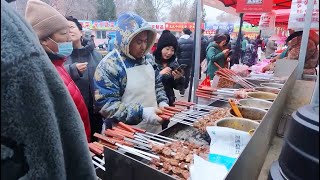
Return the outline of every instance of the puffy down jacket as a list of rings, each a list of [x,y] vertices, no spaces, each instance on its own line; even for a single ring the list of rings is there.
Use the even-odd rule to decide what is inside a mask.
[[[65,60],[66,59],[59,59],[57,60],[52,60],[52,62],[56,68],[59,74],[67,88],[79,112],[84,125],[88,142],[90,142],[90,122],[89,117],[88,110],[85,103],[80,91],[66,70],[63,65]]]

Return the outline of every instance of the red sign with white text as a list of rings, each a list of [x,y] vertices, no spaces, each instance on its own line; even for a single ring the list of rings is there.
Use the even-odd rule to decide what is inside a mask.
[[[273,4],[273,0],[239,0],[237,1],[236,12],[239,13],[264,13],[271,12]]]
[[[189,28],[193,33],[195,29],[195,23],[189,22],[167,22],[169,23],[165,23],[165,29],[168,30],[169,30],[173,32],[180,32],[185,28]],[[202,29],[204,29],[204,23],[202,23],[201,28]]]
[[[152,26],[152,28],[158,31],[162,31],[165,30],[165,23],[163,22],[148,22],[148,24]]]

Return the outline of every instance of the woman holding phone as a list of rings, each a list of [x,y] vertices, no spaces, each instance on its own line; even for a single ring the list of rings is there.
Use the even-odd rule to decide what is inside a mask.
[[[162,80],[166,94],[169,100],[169,105],[172,106],[175,101],[175,96],[173,88],[179,90],[184,88],[184,75],[183,77],[184,72],[183,68],[185,68],[184,64],[180,66],[176,59],[176,52],[178,45],[177,39],[176,38],[170,31],[166,30],[164,30],[158,42],[156,52],[155,50],[153,54],[158,67],[159,68]]]
[[[227,37],[223,34],[217,34],[214,39],[214,42],[212,42],[208,45],[207,50],[207,55],[206,55],[208,66],[207,72],[211,80],[214,78],[215,74],[215,73],[218,69],[219,68],[214,65],[215,62],[219,64],[220,66],[224,68],[230,60],[230,58],[228,58],[230,53],[230,49],[226,48],[225,47],[225,46],[227,42]]]

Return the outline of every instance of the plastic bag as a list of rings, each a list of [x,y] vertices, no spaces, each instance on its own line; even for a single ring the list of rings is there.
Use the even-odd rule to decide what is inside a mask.
[[[211,126],[206,128],[209,135],[211,139],[210,148],[209,161],[216,164],[223,165],[224,165],[229,171],[251,138],[251,135],[247,132],[237,130],[225,127]]]
[[[201,73],[206,73],[207,69],[207,64],[208,66],[207,61],[207,59],[204,59],[201,64]]]
[[[224,166],[212,163],[207,161],[196,155],[194,155],[194,158],[193,163],[190,167],[190,179],[193,180],[223,180],[227,174],[229,172],[228,171]]]
[[[262,69],[267,66],[269,65],[270,61],[271,60],[264,60],[262,61],[261,61],[255,65],[254,65],[250,67],[251,71],[255,73],[262,73]]]
[[[190,176],[191,180],[224,180],[226,176],[237,159],[242,151],[245,147],[251,138],[251,135],[247,132],[246,132],[224,127],[212,126],[206,128],[209,135],[211,139],[210,147],[209,162],[196,155],[194,155],[193,163],[190,167]]]
[[[232,66],[231,69],[233,71],[238,75],[242,77],[248,77],[249,73],[249,66],[245,65],[236,64]]]

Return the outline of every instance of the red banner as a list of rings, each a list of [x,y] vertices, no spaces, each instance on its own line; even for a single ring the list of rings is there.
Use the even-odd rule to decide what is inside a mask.
[[[273,4],[273,0],[239,0],[237,1],[236,12],[239,13],[264,13],[271,12]]]
[[[180,32],[185,28],[189,28],[193,33],[195,29],[195,23],[189,22],[167,22],[169,23],[165,23],[165,29],[168,30],[172,31],[173,32]],[[201,29],[204,29],[204,22],[201,26]]]

